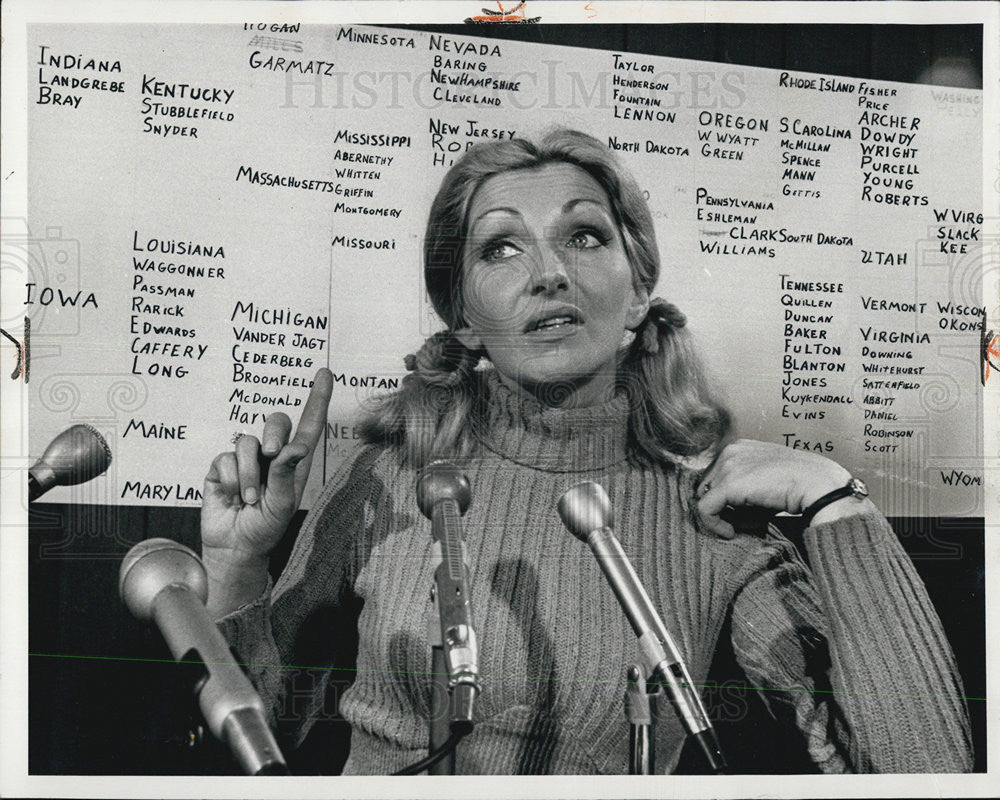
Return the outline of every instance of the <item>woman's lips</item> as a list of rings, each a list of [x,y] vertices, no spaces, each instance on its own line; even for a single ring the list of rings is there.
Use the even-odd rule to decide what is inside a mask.
[[[559,304],[541,308],[527,321],[524,329],[527,334],[548,328],[559,327],[566,325],[581,324],[582,316],[576,307],[566,304]]]
[[[570,324],[574,323],[575,319],[572,315],[555,315],[542,320],[541,320],[533,326],[533,330],[541,330],[565,324]]]
[[[579,329],[580,323],[567,317],[565,321],[552,325],[546,325],[526,331],[525,335],[534,340],[556,340],[568,337],[574,335]]]

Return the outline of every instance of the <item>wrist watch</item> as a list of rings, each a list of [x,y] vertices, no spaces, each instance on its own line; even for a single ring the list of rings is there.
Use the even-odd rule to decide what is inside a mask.
[[[851,496],[859,500],[866,498],[869,494],[866,484],[858,478],[851,477],[846,485],[822,496],[809,506],[801,515],[801,520],[803,527],[808,527],[816,514],[824,507],[840,499]]]

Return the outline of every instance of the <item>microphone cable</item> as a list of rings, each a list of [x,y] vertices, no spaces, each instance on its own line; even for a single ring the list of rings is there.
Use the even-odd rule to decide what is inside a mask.
[[[457,745],[466,734],[463,732],[452,730],[448,738],[435,750],[431,752],[424,758],[394,773],[393,776],[416,775],[432,767],[456,749]]]

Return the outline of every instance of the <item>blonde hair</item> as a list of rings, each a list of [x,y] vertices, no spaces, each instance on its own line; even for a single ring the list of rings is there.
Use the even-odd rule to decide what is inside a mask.
[[[484,353],[469,351],[452,333],[463,325],[463,249],[468,227],[468,211],[475,191],[490,177],[515,170],[534,169],[553,163],[570,163],[589,173],[606,192],[632,271],[633,285],[651,294],[660,275],[660,262],[650,210],[635,180],[608,149],[592,136],[570,129],[556,129],[536,143],[521,138],[484,143],[472,147],[446,174],[431,207],[424,243],[424,281],[433,306],[448,328],[428,338],[417,354],[406,357],[408,373],[397,392],[380,400],[361,423],[365,439],[404,446],[406,458],[418,467],[431,459],[469,456],[475,448],[472,433],[474,417],[481,412],[485,388],[475,369]],[[730,415],[713,396],[685,325],[686,317],[672,304],[656,298],[619,366],[617,388],[629,394],[629,438],[634,455],[665,464],[717,448],[730,429]],[[562,390],[555,388],[552,396],[558,397]]]

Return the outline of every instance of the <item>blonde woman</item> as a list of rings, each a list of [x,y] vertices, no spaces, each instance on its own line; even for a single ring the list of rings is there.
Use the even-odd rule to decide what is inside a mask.
[[[400,390],[371,411],[364,425],[368,441],[339,471],[309,512],[282,577],[272,589],[266,563],[298,505],[314,448],[324,427],[332,376],[321,369],[294,436],[287,415],[270,414],[260,439],[248,435],[214,461],[206,479],[202,517],[203,556],[210,576],[210,605],[281,726],[297,745],[324,703],[325,680],[287,690],[291,679],[323,636],[334,649],[333,633],[314,621],[343,617],[358,630],[357,673],[338,706],[353,729],[347,774],[389,774],[425,756],[431,679],[426,615],[433,568],[429,523],[418,511],[414,487],[421,468],[433,458],[456,460],[468,474],[475,498],[464,519],[483,676],[474,732],[458,745],[458,773],[622,773],[629,762],[622,678],[637,645],[613,594],[586,548],[565,531],[555,503],[568,486],[587,478],[603,485],[613,501],[618,536],[681,649],[696,684],[703,682],[728,616],[737,661],[777,717],[798,729],[817,768],[827,772],[939,772],[971,769],[969,725],[953,656],[922,584],[884,517],[842,466],[822,456],[759,441],[729,441],[730,417],[713,397],[691,343],[682,311],[653,294],[661,269],[650,213],[635,182],[600,142],[576,131],[558,130],[536,143],[518,139],[477,145],[449,170],[434,202],[427,229],[424,270],[427,290],[446,327],[406,361],[410,373]],[[776,530],[736,531],[723,517],[724,508],[750,506],[804,515],[808,566]],[[657,764],[669,772],[677,763],[685,732],[670,713],[657,724]],[[259,459],[271,462],[263,482]]]

